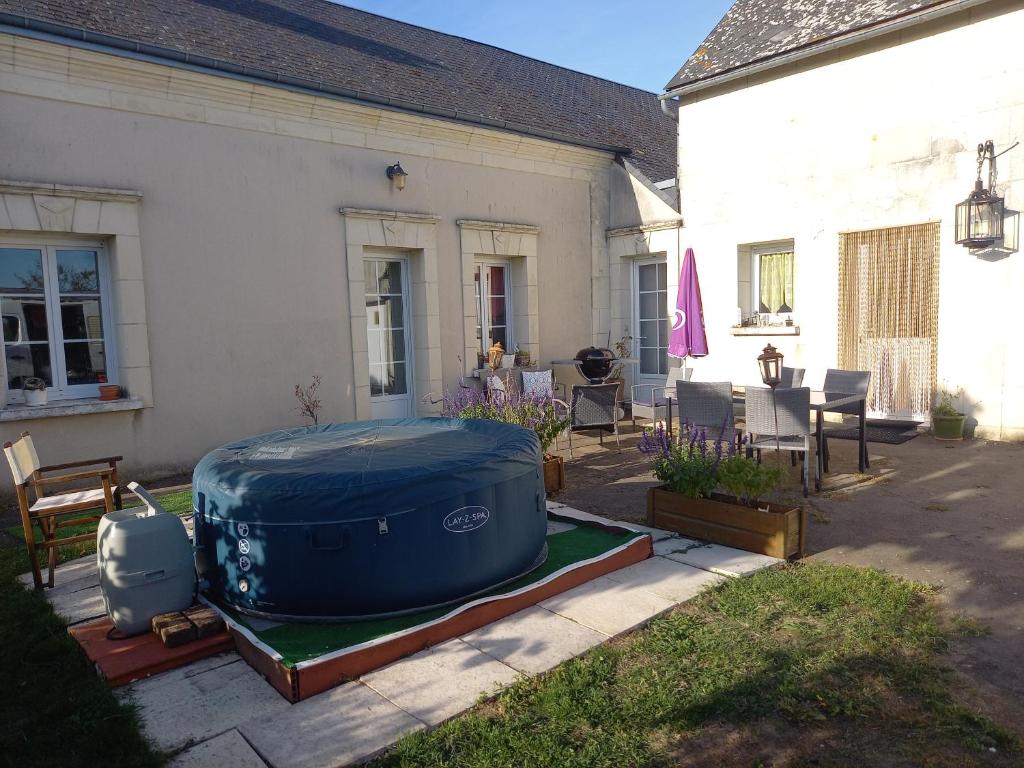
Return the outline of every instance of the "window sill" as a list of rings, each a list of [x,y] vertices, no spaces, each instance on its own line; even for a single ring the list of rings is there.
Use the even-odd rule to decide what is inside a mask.
[[[42,406],[28,406],[20,403],[7,405],[0,412],[0,422],[7,422],[80,415],[88,414],[138,410],[144,408],[143,400],[129,398],[116,400],[102,401],[98,399],[64,400],[52,402]]]
[[[735,336],[800,336],[800,328],[798,325],[788,326],[782,325],[780,326],[757,326],[737,327],[735,326],[730,329],[731,334]]]

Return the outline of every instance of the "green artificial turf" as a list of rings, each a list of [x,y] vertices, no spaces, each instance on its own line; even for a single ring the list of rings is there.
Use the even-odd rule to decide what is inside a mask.
[[[283,663],[288,666],[435,620],[455,610],[457,604],[404,616],[368,621],[341,623],[285,623],[257,632],[243,614],[227,609],[239,622],[246,626],[262,641],[281,654]],[[547,536],[548,556],[545,562],[529,573],[486,594],[491,595],[506,594],[539,581],[567,566],[598,556],[643,535],[637,532],[615,533],[590,526],[580,525],[576,528]]]

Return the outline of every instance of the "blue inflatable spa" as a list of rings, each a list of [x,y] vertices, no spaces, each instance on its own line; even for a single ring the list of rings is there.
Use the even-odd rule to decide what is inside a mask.
[[[492,421],[429,418],[369,421],[284,430],[252,437],[214,449],[196,467],[193,480],[197,565],[210,597],[250,614],[285,620],[352,620],[402,614],[451,603],[487,591],[535,568],[546,559],[546,514],[540,444],[534,431]]]

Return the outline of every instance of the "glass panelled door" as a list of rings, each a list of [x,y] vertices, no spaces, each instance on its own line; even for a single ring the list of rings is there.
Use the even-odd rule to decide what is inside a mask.
[[[633,295],[634,316],[633,335],[639,361],[636,372],[638,384],[657,384],[664,385],[668,371],[667,352],[671,325],[668,308],[667,265],[664,261],[647,260],[636,262],[634,266]]]
[[[374,418],[401,418],[413,415],[411,330],[408,323],[409,311],[408,261],[396,258],[369,258],[364,260],[364,268],[371,409]]]

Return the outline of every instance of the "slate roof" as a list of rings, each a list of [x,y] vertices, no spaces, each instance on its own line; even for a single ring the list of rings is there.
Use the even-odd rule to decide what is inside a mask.
[[[490,46],[320,0],[0,0],[0,23],[21,26],[230,71],[328,91],[336,94],[591,147],[632,149],[631,161],[654,181],[675,177],[676,125],[661,112],[655,94],[546,63]]]
[[[950,4],[951,0],[784,0],[737,0],[696,51],[666,86],[666,91],[714,77],[855,31],[914,14],[938,6]]]

